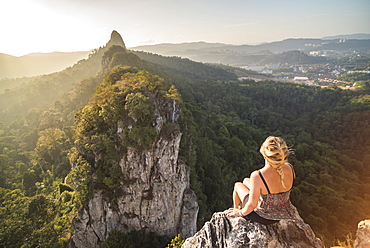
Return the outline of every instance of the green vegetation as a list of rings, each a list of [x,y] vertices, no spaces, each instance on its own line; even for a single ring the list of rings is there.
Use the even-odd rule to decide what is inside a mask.
[[[21,88],[15,88],[0,95],[1,112],[0,139],[0,246],[9,247],[65,247],[71,234],[71,219],[90,196],[91,187],[99,186],[114,191],[122,178],[117,169],[117,159],[120,155],[116,147],[124,144],[145,149],[158,135],[151,125],[157,95],[164,101],[175,101],[183,106],[183,113],[179,124],[169,125],[163,129],[164,135],[178,129],[183,132],[180,153],[181,158],[191,169],[191,184],[196,193],[200,207],[198,223],[200,227],[216,211],[221,211],[231,206],[231,195],[234,182],[242,179],[263,165],[263,160],[258,151],[261,143],[269,135],[282,136],[295,151],[290,160],[298,175],[291,198],[304,219],[328,245],[337,240],[345,240],[348,233],[355,231],[358,222],[370,216],[370,155],[370,135],[368,126],[370,115],[369,88],[367,83],[359,82],[360,86],[354,91],[340,89],[336,87],[321,88],[267,80],[258,82],[252,80],[236,81],[236,76],[231,70],[198,63],[175,57],[168,58],[141,53],[141,58],[120,47],[114,47],[95,50],[89,58],[62,72],[37,78]],[[153,234],[144,237],[138,233],[124,234],[116,230],[111,232],[103,247],[133,247],[133,242],[142,242],[142,247],[165,247],[173,237],[157,237]],[[183,241],[179,238],[172,240],[168,247],[176,247]],[[102,155],[100,160],[94,161],[94,152]],[[123,131],[116,136],[119,127]]]
[[[164,237],[160,237],[153,233],[148,233],[148,234],[140,232],[136,232],[134,231],[126,234],[117,230],[112,230],[109,234],[108,239],[103,243],[102,248],[127,248],[146,247],[150,248],[151,247],[165,247],[169,242],[168,238]],[[180,247],[178,246],[169,246],[172,247]]]
[[[192,79],[217,80],[225,80],[236,79],[236,75],[234,73],[227,70],[220,70],[213,66],[205,64],[194,62],[188,59],[183,59],[179,57],[166,57],[154,54],[147,53],[143,52],[133,52],[138,56],[144,60],[158,65],[167,72],[173,75],[184,77]]]
[[[310,56],[302,52],[298,51],[288,51],[281,53],[282,54],[271,55],[260,61],[259,64],[263,65],[268,64],[275,63],[279,63],[286,64],[284,63],[291,64],[316,64],[323,63],[327,61],[327,59],[322,57],[316,57]]]
[[[249,77],[254,78],[263,79],[267,80],[272,78],[273,76],[269,74],[266,74],[260,73],[256,71],[243,69],[241,68],[229,66],[221,64],[210,64],[218,68],[221,68],[232,73],[233,73],[239,77],[237,78],[244,77]]]
[[[347,70],[350,71],[356,71],[369,70],[370,68],[370,56],[366,55],[364,56],[352,56],[346,57],[341,60],[339,64]]]
[[[196,130],[195,138],[197,159],[193,179],[200,188],[195,188],[202,207],[199,218],[206,221],[214,211],[219,211],[231,205],[230,193],[234,182],[248,176],[252,171],[261,167],[263,162],[258,150],[261,143],[267,135],[277,135],[285,138],[295,151],[290,161],[294,164],[298,176],[293,193],[293,202],[298,208],[303,217],[324,240],[328,243],[336,238],[340,238],[349,231],[355,231],[357,223],[370,214],[363,209],[369,209],[369,176],[368,167],[369,131],[367,127],[369,118],[369,95],[365,92],[343,91],[335,88],[330,89],[272,82],[263,82],[245,81],[241,84],[231,83],[198,82],[195,87],[202,97],[197,98],[198,102],[189,102],[186,106],[193,114]],[[346,208],[346,216],[342,213]]]
[[[9,124],[18,118],[23,117],[37,108],[41,108],[47,105],[52,105],[56,100],[64,97],[64,94],[68,94],[79,84],[81,80],[94,76],[99,72],[101,56],[104,50],[100,50],[100,52],[91,53],[89,60],[80,60],[72,67],[67,68],[61,72],[30,78],[28,84],[19,84],[14,81],[14,85],[20,85],[7,90],[0,94],[0,106],[2,106],[0,113],[0,121],[4,123]]]
[[[350,82],[365,81],[370,81],[370,73],[369,73],[353,72],[355,73],[345,74],[338,78],[341,80]]]
[[[166,248],[181,248],[181,247],[184,242],[184,240],[182,240],[180,234],[178,235],[174,238],[172,239],[170,243]]]
[[[163,106],[171,106],[174,100],[181,104],[180,97],[175,87],[165,84],[164,80],[145,71],[141,71],[132,67],[115,67],[106,74],[90,102],[76,113],[76,136],[75,144],[79,151],[75,151],[71,157],[74,167],[70,176],[71,183],[75,182],[81,188],[76,190],[81,198],[81,205],[88,195],[91,183],[95,183],[93,188],[105,186],[114,191],[124,180],[119,163],[121,151],[129,147],[133,147],[141,149],[148,149],[150,144],[154,142],[159,135],[153,123],[156,119],[155,108],[164,111]],[[171,124],[171,131],[180,129],[177,124]],[[94,177],[94,182],[90,179]],[[99,160],[95,159],[98,155]]]
[[[32,197],[25,196],[20,189],[12,190],[0,188],[0,214],[1,218],[0,227],[0,245],[3,247],[19,247],[26,248],[41,245],[45,247],[66,247],[69,238],[71,234],[71,220],[77,213],[74,202],[75,200],[73,192],[65,191],[57,191],[47,194],[39,194]]]

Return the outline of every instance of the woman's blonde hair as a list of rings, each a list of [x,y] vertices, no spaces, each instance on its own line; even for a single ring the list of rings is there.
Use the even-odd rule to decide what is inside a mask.
[[[289,149],[286,143],[283,139],[279,137],[269,136],[264,142],[261,146],[260,151],[260,152],[265,158],[268,164],[274,168],[279,174],[280,176],[281,182],[284,188],[286,188],[286,187],[283,180],[284,178],[284,173],[282,169],[283,165],[288,161]]]

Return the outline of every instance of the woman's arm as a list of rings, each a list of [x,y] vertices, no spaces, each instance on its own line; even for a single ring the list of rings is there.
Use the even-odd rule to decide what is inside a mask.
[[[257,171],[255,171],[251,174],[250,181],[250,194],[247,202],[243,209],[240,210],[241,217],[247,215],[253,211],[258,205],[258,203],[261,193],[260,194],[261,190],[260,184],[261,180],[260,179]]]

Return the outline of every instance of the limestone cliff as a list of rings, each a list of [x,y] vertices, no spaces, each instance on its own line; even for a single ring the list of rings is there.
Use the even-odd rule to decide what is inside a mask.
[[[148,73],[130,68],[119,68],[107,75],[107,79],[98,90],[99,94],[81,112],[77,114],[78,138],[76,142],[80,159],[85,159],[91,166],[91,182],[89,186],[89,197],[78,215],[73,221],[73,235],[68,246],[81,248],[86,247],[92,248],[99,247],[107,238],[110,231],[114,229],[127,233],[134,231],[153,232],[161,236],[173,237],[179,233],[184,237],[188,237],[196,233],[196,222],[198,210],[198,206],[194,192],[190,189],[189,174],[189,168],[179,160],[179,148],[182,136],[178,123],[182,110],[173,88],[166,87],[163,80]],[[76,168],[83,165],[76,164]]]
[[[210,221],[206,222],[202,229],[192,237],[188,238],[182,246],[182,248],[236,248],[296,248],[308,247],[317,248],[323,248],[324,246],[322,242],[315,235],[309,225],[305,223],[301,218],[297,221],[282,220],[275,224],[267,226],[258,223],[254,223],[241,217],[230,217],[221,212],[219,213],[215,213]]]

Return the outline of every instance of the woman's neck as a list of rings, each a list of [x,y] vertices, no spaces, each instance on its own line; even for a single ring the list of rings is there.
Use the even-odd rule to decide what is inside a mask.
[[[265,159],[265,164],[263,168],[264,169],[268,169],[269,168],[273,169],[272,166],[271,167]]]
[[[263,166],[262,170],[268,172],[266,171],[276,172],[278,175],[278,173],[275,168],[273,168],[266,160],[264,167]]]

